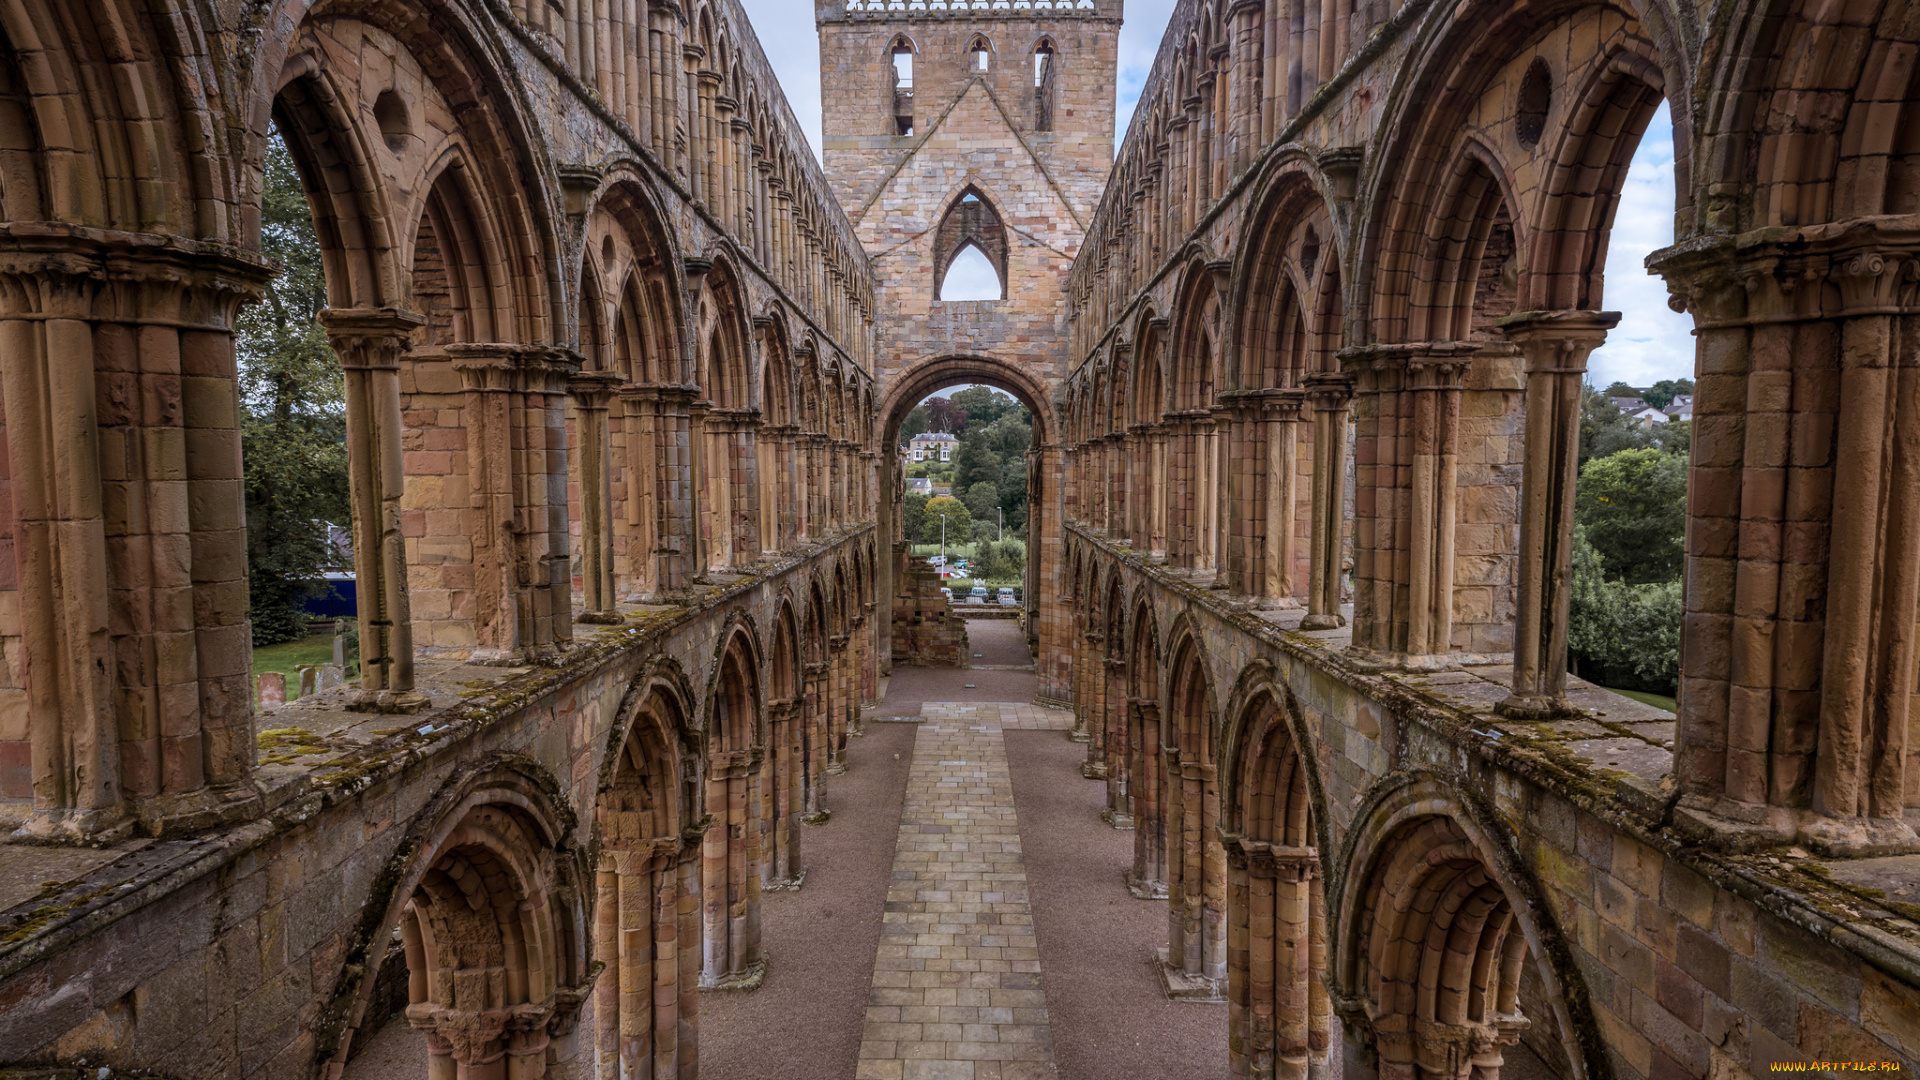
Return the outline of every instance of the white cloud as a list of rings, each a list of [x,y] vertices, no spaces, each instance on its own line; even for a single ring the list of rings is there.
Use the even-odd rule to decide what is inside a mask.
[[[1609,244],[1605,274],[1604,307],[1622,312],[1622,321],[1589,360],[1591,382],[1603,387],[1616,380],[1643,387],[1664,379],[1692,377],[1694,369],[1694,343],[1690,335],[1692,319],[1667,307],[1667,290],[1659,277],[1648,274],[1643,261],[1650,252],[1673,244],[1675,193],[1673,135],[1668,107],[1662,103],[1631,161]]]
[[[1123,140],[1138,100],[1148,78],[1177,0],[1128,0],[1125,20],[1120,37],[1117,89],[1116,141]]]

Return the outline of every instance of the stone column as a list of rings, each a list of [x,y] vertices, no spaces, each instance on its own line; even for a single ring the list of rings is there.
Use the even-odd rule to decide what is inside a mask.
[[[1131,774],[1136,810],[1136,831],[1134,864],[1128,875],[1129,889],[1135,897],[1142,899],[1160,899],[1168,896],[1167,857],[1169,843],[1167,802],[1169,797],[1167,758],[1158,699],[1136,697],[1129,700],[1130,714]]]
[[[410,346],[411,333],[426,322],[423,316],[391,309],[329,309],[320,316],[343,367],[361,661],[360,692],[353,706],[368,711],[411,713],[428,707],[428,698],[414,689],[414,658],[408,598],[406,553],[400,523],[400,507],[404,491],[399,375],[400,357]]]
[[[697,1031],[698,1010],[683,1012],[682,955],[698,957],[694,942],[682,935],[681,885],[697,862],[698,840],[691,843],[677,837],[643,840],[610,837],[597,873],[599,898],[595,908],[595,956],[609,966],[595,985],[595,1076],[606,1080],[635,1075],[691,1080],[693,1040],[682,1041],[681,1030]]]
[[[767,840],[763,846],[762,891],[799,889],[806,873],[801,858],[804,752],[801,734],[803,703],[796,699],[775,699],[769,703],[769,739],[762,786],[763,812],[762,831]]]
[[[1352,378],[1342,373],[1322,372],[1307,375],[1303,380],[1313,413],[1313,468],[1311,486],[1311,527],[1308,600],[1308,611],[1300,627],[1306,630],[1338,628],[1346,623],[1341,611],[1341,579],[1343,574],[1346,473],[1349,413],[1353,394]]]
[[[1513,693],[1496,707],[1504,714],[1523,717],[1549,717],[1570,709],[1565,696],[1574,496],[1577,479],[1581,396],[1588,354],[1605,342],[1606,333],[1621,319],[1618,312],[1560,311],[1523,313],[1501,320],[1500,329],[1523,352],[1528,376],[1522,502],[1519,605],[1515,650]]]
[[[1088,748],[1082,771],[1083,778],[1104,780],[1107,776],[1106,733],[1104,706],[1104,636],[1089,618],[1090,628],[1082,636],[1085,645],[1076,664],[1077,700],[1084,700],[1084,733]]]
[[[465,389],[468,483],[473,525],[474,646],[470,663],[512,665],[553,655],[571,640],[570,575],[560,554],[568,550],[564,488],[566,448],[557,403],[578,363],[552,349],[497,344],[457,344],[446,347]]]
[[[1107,747],[1107,805],[1102,817],[1117,830],[1134,828],[1134,798],[1130,783],[1131,775],[1132,746],[1127,713],[1125,660],[1109,654],[1102,664],[1106,687],[1105,707],[1109,733]]]
[[[1260,581],[1250,583],[1249,593],[1259,596],[1266,606],[1293,606],[1296,589],[1298,486],[1298,441],[1305,396],[1298,390],[1264,392],[1259,401],[1259,424],[1264,430],[1264,486],[1249,511],[1250,524],[1259,526],[1263,573]]]
[[[826,707],[826,771],[833,776],[846,772],[847,710],[846,658],[849,635],[842,633],[829,636]]]
[[[702,911],[703,915],[701,990],[753,990],[762,983],[766,965],[760,941],[760,830],[756,822],[763,751],[759,747],[736,751],[709,751],[705,810],[716,827],[706,830],[701,849]]]
[[[50,261],[6,268],[0,311],[0,357],[4,357],[4,394],[19,583],[19,633],[22,644],[33,815],[27,831],[50,838],[100,834],[123,824],[120,752],[113,698],[114,648],[109,636],[108,565],[96,403],[93,311],[100,284],[97,270],[84,262]]]
[[[1107,470],[1106,482],[1109,486],[1108,511],[1105,526],[1108,535],[1119,543],[1127,543],[1129,539],[1128,498],[1128,478],[1130,474],[1131,454],[1125,433],[1119,430],[1105,435]]]
[[[849,734],[855,737],[864,736],[864,714],[863,705],[866,700],[865,675],[867,664],[867,644],[869,637],[867,610],[863,608],[851,618],[850,645],[848,656],[848,686]]]
[[[809,825],[824,824],[830,817],[830,812],[825,805],[825,777],[829,771],[827,714],[830,707],[826,661],[814,661],[805,664],[802,736],[805,779],[805,814],[803,821]]]
[[[616,607],[617,594],[613,569],[612,526],[610,519],[611,493],[608,412],[617,376],[598,372],[584,372],[573,376],[568,385],[575,406],[581,524],[581,573],[584,586],[582,623],[616,625],[624,620]]]
[[[1405,648],[1408,654],[1429,656],[1451,652],[1454,573],[1454,535],[1457,512],[1457,465],[1462,379],[1475,346],[1450,343],[1445,347],[1437,346],[1406,361],[1413,400],[1410,604]]]
[[[688,594],[695,576],[703,567],[697,519],[698,485],[692,454],[697,445],[693,412],[699,388],[684,384],[660,388],[657,408],[658,454],[657,504],[661,522],[658,535],[659,585],[658,599],[684,599]]]
[[[1231,1076],[1269,1080],[1309,1080],[1315,1063],[1325,1064],[1330,1046],[1330,1018],[1325,987],[1315,960],[1324,960],[1324,941],[1316,947],[1314,914],[1321,887],[1317,850],[1232,838],[1226,845],[1232,920],[1227,983]]]
[[[652,599],[660,588],[660,523],[657,430],[659,401],[656,387],[625,385],[617,392],[622,404],[625,435],[623,478],[625,482],[625,516],[621,522],[628,567],[624,600],[640,603]]]

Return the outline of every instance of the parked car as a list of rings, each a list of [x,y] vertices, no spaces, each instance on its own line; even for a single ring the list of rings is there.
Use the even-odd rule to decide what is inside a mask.
[[[989,590],[984,586],[976,585],[970,590],[968,602],[974,604],[984,604],[988,602]]]
[[[998,590],[998,603],[1003,606],[1017,606],[1018,602],[1014,590],[1008,587],[1003,587]]]
[[[949,603],[951,603],[953,599],[952,590],[946,587],[941,587],[939,591],[943,594]]]
[[[945,555],[935,555],[926,558],[930,565],[935,566],[941,566],[945,564],[947,560]]]

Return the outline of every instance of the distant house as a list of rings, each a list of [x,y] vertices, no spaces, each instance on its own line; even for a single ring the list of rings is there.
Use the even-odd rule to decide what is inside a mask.
[[[1629,397],[1625,396],[1616,396],[1606,399],[1611,403],[1622,413],[1635,414],[1647,408],[1648,404],[1643,398],[1636,396]]]
[[[1690,422],[1693,418],[1692,400],[1691,396],[1676,397],[1665,411],[1667,419],[1671,421]]]
[[[1644,406],[1639,410],[1630,414],[1630,418],[1636,421],[1647,424],[1665,424],[1670,420],[1667,413],[1651,406]]]
[[[911,493],[918,493],[931,495],[933,488],[931,479],[926,477],[908,478],[906,482],[906,490]]]
[[[928,432],[913,437],[909,442],[908,455],[912,462],[950,462],[958,441],[957,436],[942,432]]]

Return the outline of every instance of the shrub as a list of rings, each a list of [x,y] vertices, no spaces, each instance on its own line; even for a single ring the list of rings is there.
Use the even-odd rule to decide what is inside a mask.
[[[1589,541],[1584,526],[1576,526],[1572,561],[1569,648],[1581,676],[1606,686],[1672,695],[1677,687],[1683,596],[1681,581],[1635,584],[1606,578],[1601,557]]]

